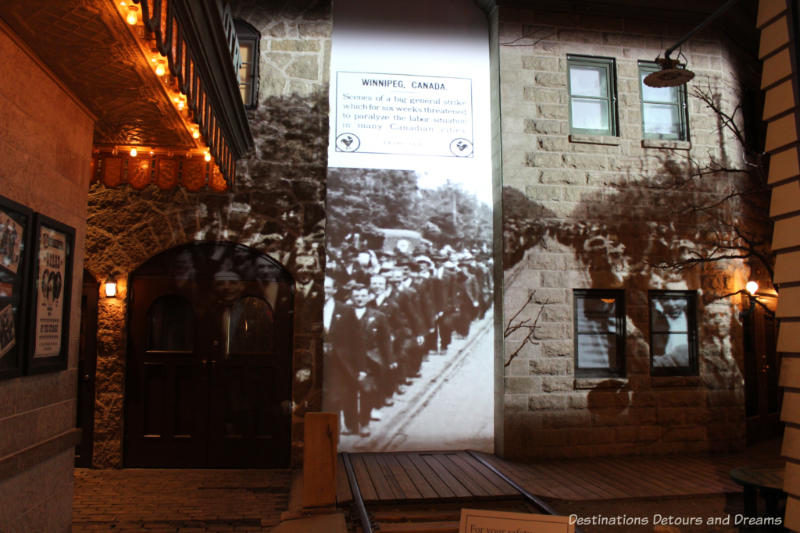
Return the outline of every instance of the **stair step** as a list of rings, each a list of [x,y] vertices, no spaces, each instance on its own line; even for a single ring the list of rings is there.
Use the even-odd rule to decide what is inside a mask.
[[[430,522],[396,522],[390,523],[380,522],[377,531],[384,533],[458,533],[459,525],[459,521],[432,521]]]
[[[460,509],[441,510],[399,510],[395,511],[385,510],[372,511],[371,515],[376,522],[400,522],[429,521],[433,522],[456,521],[460,521]]]

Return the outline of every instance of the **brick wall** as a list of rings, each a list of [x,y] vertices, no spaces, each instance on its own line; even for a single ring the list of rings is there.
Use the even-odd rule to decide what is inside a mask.
[[[750,266],[739,260],[715,262],[675,271],[658,268],[658,264],[708,247],[707,219],[679,208],[721,196],[733,185],[747,187],[746,179],[722,172],[704,180],[683,182],[696,166],[706,166],[712,158],[736,168],[743,165],[743,148],[727,133],[720,133],[718,116],[691,94],[691,87],[707,87],[720,107],[731,110],[741,101],[740,84],[747,83],[747,70],[735,60],[729,43],[709,33],[701,34],[682,48],[696,79],[688,86],[689,142],[642,142],[638,60],[652,61],[690,28],[615,17],[589,17],[576,13],[553,13],[500,7],[499,52],[503,155],[505,267],[504,303],[506,322],[532,298],[515,320],[535,320],[541,311],[534,337],[526,342],[524,328],[505,338],[505,454],[512,457],[543,457],[685,452],[734,448],[744,444],[744,413],[742,329],[738,317],[740,297],[719,298],[742,288],[750,275]],[[625,379],[574,379],[573,289],[625,289],[627,323]],[[687,377],[650,377],[648,289],[698,290],[699,375]],[[619,130],[618,137],[570,136],[567,54],[609,57],[616,59]],[[723,215],[750,216],[736,200],[725,206]],[[722,240],[731,237],[719,228]],[[517,357],[509,358],[522,345]]]
[[[245,20],[261,32],[259,105],[247,113],[255,143],[254,151],[238,162],[235,188],[226,194],[190,193],[182,189],[163,192],[152,186],[140,192],[126,187],[107,189],[97,184],[90,189],[86,264],[89,271],[101,280],[115,268],[123,279],[145,261],[160,252],[194,240],[240,242],[272,257],[294,275],[294,256],[306,254],[317,255],[315,276],[320,283],[323,265],[325,180],[327,164],[328,110],[327,84],[331,25],[329,4],[322,2],[302,2],[275,9],[254,1],[232,2],[233,16]],[[122,445],[126,344],[125,299],[100,300],[96,389],[94,466],[109,468],[122,466]],[[304,308],[295,312],[293,368],[293,462],[302,458],[303,415],[308,409],[320,409],[321,385],[321,302],[306,302]]]
[[[70,317],[68,368],[64,371],[16,378],[0,382],[0,458],[4,459],[0,475],[0,530],[9,532],[36,531],[68,531],[70,526],[72,486],[71,467],[74,455],[69,442],[59,448],[56,455],[35,452],[38,445],[66,434],[75,426],[75,417],[81,278],[85,229],[85,192],[88,187],[93,121],[87,112],[23,46],[0,23],[0,58],[15,76],[0,76],[0,122],[3,131],[0,141],[0,194],[76,229]]]

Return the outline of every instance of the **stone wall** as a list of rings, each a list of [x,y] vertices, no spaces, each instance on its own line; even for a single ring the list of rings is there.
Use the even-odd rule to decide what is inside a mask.
[[[0,381],[0,502],[0,529],[9,532],[45,531],[68,532],[71,522],[73,439],[70,434],[75,425],[77,362],[84,240],[86,223],[85,192],[88,187],[93,124],[91,116],[79,102],[63,88],[31,52],[0,24],[0,58],[15,75],[0,77],[0,122],[3,132],[0,136],[0,194],[35,211],[75,228],[75,241],[69,330],[67,370]]]
[[[320,283],[324,264],[325,182],[327,162],[328,116],[327,83],[331,25],[329,3],[310,1],[274,9],[254,1],[239,1],[231,5],[235,17],[243,19],[261,32],[259,105],[247,113],[255,142],[254,150],[238,163],[235,187],[227,193],[163,191],[154,186],[138,192],[125,186],[112,190],[96,184],[90,189],[86,268],[101,281],[112,271],[120,272],[120,298],[100,300],[98,323],[98,357],[96,390],[94,466],[103,467],[122,467],[122,449],[126,343],[124,279],[138,266],[161,251],[192,241],[224,241],[245,244],[279,261],[294,277],[298,268],[296,256],[314,256],[313,277]],[[303,413],[320,408],[321,384],[321,291],[308,301],[296,300],[293,366],[293,463],[302,458]]]
[[[709,231],[715,224],[691,208],[692,204],[712,202],[735,186],[747,187],[746,179],[720,172],[698,181],[686,178],[713,159],[729,167],[743,167],[743,148],[720,125],[719,117],[692,94],[692,87],[706,88],[720,107],[731,111],[739,103],[745,70],[732,59],[729,43],[708,33],[700,34],[681,49],[696,77],[689,85],[689,142],[643,141],[637,60],[651,61],[690,28],[628,19],[500,8],[500,79],[503,153],[505,268],[504,304],[506,321],[538,321],[530,339],[524,327],[505,339],[505,455],[518,458],[684,452],[731,449],[744,445],[743,349],[738,297],[720,298],[743,288],[750,269],[742,260],[716,261],[687,268],[665,269],[658,266],[687,258],[711,245]],[[573,289],[625,289],[627,331],[625,378],[617,380],[575,378],[573,327]],[[654,378],[650,373],[648,289],[698,290],[699,376]],[[616,59],[619,136],[570,136],[566,54],[611,57]],[[736,199],[719,209],[720,216],[744,218],[743,207]],[[716,225],[719,240],[730,239],[730,231]]]

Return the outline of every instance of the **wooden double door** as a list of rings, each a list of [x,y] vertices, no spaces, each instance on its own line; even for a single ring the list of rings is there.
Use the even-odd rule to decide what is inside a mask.
[[[291,307],[292,285],[285,273],[263,255],[259,257],[231,244],[189,248],[192,254],[180,256],[173,250],[166,262],[158,257],[161,269],[146,266],[132,276],[130,287],[129,346],[127,369],[125,441],[125,465],[131,467],[275,468],[288,466],[290,448],[291,365]]]

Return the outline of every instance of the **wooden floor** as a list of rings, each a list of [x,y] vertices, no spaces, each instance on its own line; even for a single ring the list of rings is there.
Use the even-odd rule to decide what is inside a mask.
[[[530,493],[547,498],[574,501],[677,497],[741,492],[742,487],[731,480],[729,473],[731,469],[755,462],[762,464],[781,464],[780,458],[776,455],[772,458],[756,458],[745,455],[691,455],[608,457],[587,459],[553,460],[526,464],[506,461],[494,455],[480,455]]]
[[[757,455],[749,452],[744,454],[613,457],[564,460],[549,460],[530,463],[510,462],[489,454],[475,453],[534,496],[560,500],[578,501],[678,497],[741,492],[741,487],[731,480],[729,472],[734,468],[750,464],[774,466],[783,464],[777,452]],[[436,500],[451,501],[487,498],[517,498],[520,494],[500,477],[467,452],[422,452],[416,453],[372,453],[350,454],[352,466],[365,502],[395,502]],[[349,484],[340,456],[337,497],[340,503],[352,500]]]
[[[348,454],[363,498],[366,503],[386,503],[417,502],[429,500],[450,501],[521,497],[517,491],[491,470],[466,452],[411,452],[407,453],[366,453]],[[353,500],[342,459],[340,455],[338,472],[337,501],[341,503]]]

